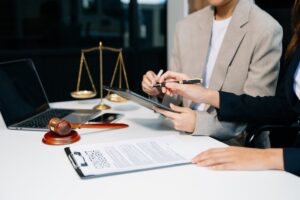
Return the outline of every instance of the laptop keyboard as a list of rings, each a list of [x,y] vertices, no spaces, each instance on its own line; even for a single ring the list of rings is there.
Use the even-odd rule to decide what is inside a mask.
[[[69,114],[73,112],[73,110],[66,110],[56,109],[52,109],[50,110],[49,110],[40,115],[37,116],[29,120],[19,124],[18,123],[18,127],[38,128],[46,128],[48,125],[49,120],[53,117],[57,117],[60,118],[64,117]]]

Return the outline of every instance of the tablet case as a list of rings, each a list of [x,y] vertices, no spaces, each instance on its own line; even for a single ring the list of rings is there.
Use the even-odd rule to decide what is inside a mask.
[[[153,107],[157,107],[163,109],[173,112],[177,112],[173,110],[168,106],[154,100],[147,98],[127,89],[124,89],[112,87],[104,86],[104,89],[113,93],[118,94],[118,95],[141,105],[152,110],[153,110]]]

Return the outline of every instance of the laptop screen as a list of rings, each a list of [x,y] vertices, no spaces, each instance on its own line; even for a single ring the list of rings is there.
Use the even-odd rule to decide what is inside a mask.
[[[4,120],[7,126],[19,122],[28,118],[49,108],[48,100],[46,96],[42,85],[33,63],[30,59],[24,59],[15,61],[0,63],[0,110]]]

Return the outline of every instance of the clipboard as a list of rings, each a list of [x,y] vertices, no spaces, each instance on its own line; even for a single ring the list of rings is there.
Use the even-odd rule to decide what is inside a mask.
[[[113,87],[103,86],[104,89],[108,91],[112,92],[119,95],[120,96],[127,99],[139,104],[140,105],[152,110],[154,106],[165,110],[177,113],[177,112],[173,110],[168,106],[154,100],[147,98],[132,91],[128,89],[124,89],[118,88]]]
[[[183,146],[179,140],[173,136],[161,136],[161,137],[142,139],[136,139],[125,141],[116,142],[99,144],[83,145],[68,147],[64,149],[66,154],[74,169],[81,179],[85,179],[108,176],[141,171],[151,170],[169,167],[191,164],[190,158],[184,153],[176,150],[178,146]],[[131,151],[138,146],[138,144],[147,145],[157,143],[159,148],[162,148],[166,159],[150,163],[144,158],[148,157],[150,162],[149,155],[153,153],[154,147],[149,154],[142,151],[149,147],[137,149],[132,155],[125,155],[129,152],[121,149],[122,147],[131,145]],[[137,158],[143,160],[144,163],[134,164],[130,163],[130,156],[137,156],[136,152],[144,152]],[[112,154],[110,148],[118,149],[118,154],[123,156],[118,158],[117,158]],[[120,158],[125,165],[121,166],[118,160]],[[98,159],[99,155],[103,156],[99,159]],[[91,151],[94,155],[91,156]]]
[[[80,152],[77,152],[80,154],[76,154],[79,156],[83,158],[83,163],[79,163],[75,158],[74,155],[77,155],[72,153],[69,147],[68,147],[64,149],[66,154],[67,154],[67,156],[71,163],[73,167],[77,173],[81,178],[84,178],[85,176],[81,170],[81,166],[85,166],[87,165],[86,162],[82,156]]]

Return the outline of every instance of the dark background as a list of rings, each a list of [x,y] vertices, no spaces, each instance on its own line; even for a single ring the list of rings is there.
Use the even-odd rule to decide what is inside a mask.
[[[0,61],[24,58],[32,58],[39,73],[50,101],[60,101],[71,100],[70,92],[75,90],[77,82],[81,49],[95,47],[102,41],[105,46],[123,48],[124,59],[128,77],[130,89],[142,94],[140,84],[143,74],[148,70],[166,69],[167,62],[166,41],[166,11],[167,1],[162,1],[158,4],[144,5],[134,0],[127,4],[117,0],[0,0]],[[284,38],[283,45],[285,48],[291,35],[290,22],[290,11],[293,1],[256,0],[256,3],[277,19],[284,28]],[[109,84],[117,57],[115,53],[104,52],[103,56],[104,68],[104,84]],[[87,55],[87,59],[97,89],[99,89],[99,52],[94,52]],[[81,89],[92,89],[83,70]],[[114,84],[117,86],[117,79]]]
[[[71,100],[70,92],[75,90],[78,76],[81,49],[93,47],[97,47],[100,41],[106,46],[118,48],[123,48],[124,60],[127,72],[130,88],[135,91],[141,93],[140,84],[143,74],[150,69],[157,71],[161,68],[166,68],[166,2],[162,2],[156,5],[141,5],[134,1],[130,3],[122,3],[118,0],[4,0],[0,0],[0,61],[24,58],[31,58],[34,62],[39,73],[50,101],[58,101]],[[103,52],[104,72],[104,83],[109,84],[118,54]],[[97,89],[99,89],[99,51],[85,54]],[[87,79],[87,75],[84,68],[82,76],[81,89],[92,89]],[[159,27],[154,36],[154,25]],[[119,83],[117,77],[114,86]],[[157,22],[152,20],[157,16]],[[123,81],[123,87],[127,86]],[[155,37],[160,39],[155,41]]]

